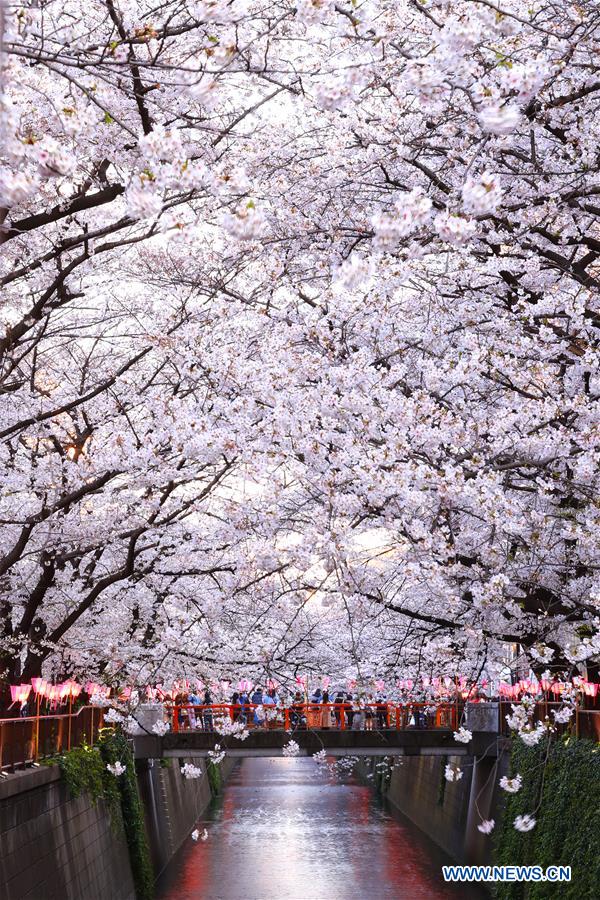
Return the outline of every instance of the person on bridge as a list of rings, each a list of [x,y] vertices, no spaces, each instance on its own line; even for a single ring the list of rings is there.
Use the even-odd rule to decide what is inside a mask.
[[[296,691],[291,705],[290,716],[290,722],[293,729],[306,727],[306,719],[304,713],[304,701],[302,695],[299,691]]]
[[[204,709],[202,717],[204,730],[213,732],[213,712],[211,708],[213,701],[209,689],[207,688],[204,693],[203,704],[204,707],[210,707]]]
[[[385,696],[379,693],[376,698],[376,705],[377,725],[378,729],[383,729],[388,727],[388,711],[387,702]]]
[[[362,699],[355,695],[352,702],[352,730],[363,730],[365,723],[365,716],[364,703]]]
[[[263,707],[264,699],[262,689],[261,687],[257,686],[251,698],[251,702],[255,705],[254,716],[254,724],[260,728],[264,723],[264,711]]]
[[[322,698],[321,723],[321,728],[328,729],[335,727],[336,722],[333,710],[330,705],[329,693],[326,689]]]
[[[336,726],[337,728],[341,728],[342,710],[346,713],[346,706],[343,693],[341,690],[338,690],[337,694],[334,700],[335,707],[334,708],[334,715]]]
[[[250,702],[248,694],[245,690],[241,692],[239,699],[241,709],[239,719],[247,724],[250,712],[249,705]]]

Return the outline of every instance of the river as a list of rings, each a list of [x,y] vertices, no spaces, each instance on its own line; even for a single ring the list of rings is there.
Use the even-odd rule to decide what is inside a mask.
[[[487,896],[469,885],[447,885],[442,882],[441,865],[450,861],[430,841],[353,775],[333,776],[318,769],[312,759],[303,758],[245,759],[234,769],[221,796],[214,801],[196,827],[209,831],[206,842],[187,840],[158,883],[157,900],[351,900],[420,900],[454,900]]]

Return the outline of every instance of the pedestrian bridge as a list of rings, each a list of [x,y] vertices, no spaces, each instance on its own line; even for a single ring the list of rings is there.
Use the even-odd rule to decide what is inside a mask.
[[[442,703],[435,705],[417,704],[395,705],[381,702],[369,710],[352,710],[349,704],[324,704],[296,703],[288,707],[269,708],[252,704],[172,705],[161,707],[161,716],[166,712],[168,729],[167,734],[155,735],[151,724],[134,738],[136,758],[203,757],[214,751],[217,745],[231,757],[272,757],[286,755],[285,747],[293,740],[298,747],[298,755],[313,755],[321,750],[332,756],[466,755],[473,749],[455,740],[453,734],[457,727],[461,711],[456,704]],[[241,730],[246,734],[242,741],[235,733]]]
[[[311,756],[324,749],[329,756],[374,756],[463,755],[473,752],[469,746],[455,741],[451,730],[442,729],[430,730],[401,730],[344,731],[332,729],[309,729],[290,732],[274,729],[261,730],[257,728],[252,730],[244,741],[228,736],[224,737],[209,731],[186,731],[172,732],[160,737],[152,735],[143,735],[134,737],[135,758],[192,758],[205,757],[219,745],[230,758],[251,757],[274,757],[286,755],[283,749],[293,740],[299,747],[299,755]]]

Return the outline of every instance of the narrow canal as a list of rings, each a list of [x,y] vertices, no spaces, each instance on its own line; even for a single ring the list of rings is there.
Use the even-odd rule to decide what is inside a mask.
[[[409,900],[453,900],[486,896],[467,885],[453,887],[442,882],[441,865],[449,860],[416,829],[399,816],[354,776],[333,777],[319,770],[313,761],[305,758],[244,759],[231,774],[222,796],[215,800],[197,827],[209,831],[205,842],[188,839],[159,882],[158,900],[346,900],[350,898]]]

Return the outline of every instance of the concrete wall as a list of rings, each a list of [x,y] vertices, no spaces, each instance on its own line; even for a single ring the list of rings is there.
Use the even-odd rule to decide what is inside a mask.
[[[108,812],[101,802],[94,808],[86,795],[72,799],[57,767],[41,767],[8,777],[0,783],[0,895],[3,900],[118,900],[135,900],[127,847],[123,836],[111,830]]]
[[[138,781],[145,812],[146,826],[154,868],[158,877],[184,841],[194,829],[211,799],[211,793],[206,771],[207,760],[203,759],[190,759],[180,760],[173,758],[166,767],[162,767],[159,760],[141,760],[137,761]],[[186,762],[202,768],[203,776],[197,779],[185,779],[181,773],[181,765]],[[221,765],[222,774],[227,775],[232,764],[226,759]]]
[[[493,818],[499,823],[502,813],[502,792],[498,787],[498,780],[504,772],[505,761],[501,759],[496,768],[496,757],[486,757],[476,762],[473,757],[420,756],[397,758],[386,797],[423,832],[456,861],[485,864],[490,861],[492,840],[478,831],[477,826],[481,820]],[[458,782],[448,782],[443,778],[446,763],[462,768],[463,776]]]
[[[126,841],[122,833],[111,828],[108,811],[101,801],[94,807],[85,793],[74,800],[70,795],[57,766],[34,769],[11,775],[0,784],[0,900],[136,900]],[[158,760],[149,760],[138,766],[138,783],[144,807],[147,830],[155,873],[157,877],[192,831],[212,798],[204,760],[192,761],[205,772],[200,779],[187,780],[182,776],[178,759],[172,759],[168,768],[162,768]],[[227,776],[233,764],[226,760],[221,764],[222,775]]]

